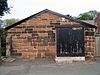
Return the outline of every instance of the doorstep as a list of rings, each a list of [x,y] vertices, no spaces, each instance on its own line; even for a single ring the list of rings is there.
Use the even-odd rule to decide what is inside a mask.
[[[71,63],[75,61],[83,61],[84,62],[85,61],[85,57],[57,57],[56,56],[55,61],[59,63],[62,62]]]

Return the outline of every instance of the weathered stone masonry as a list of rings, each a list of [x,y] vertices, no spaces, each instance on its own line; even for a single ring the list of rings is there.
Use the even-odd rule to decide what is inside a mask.
[[[60,16],[47,12],[41,14],[39,14],[25,21],[20,24],[13,27],[8,30],[7,31],[7,40],[9,40],[11,48],[11,53],[12,55],[21,56],[23,58],[33,59],[40,58],[55,58],[56,56],[56,32],[55,25],[76,25],[81,24],[76,22],[75,22],[68,19],[66,19]],[[93,34],[95,29],[96,28],[85,28],[85,33],[84,37],[85,45],[84,44],[86,56],[91,57],[95,56],[94,55],[95,45],[95,40],[94,42],[95,38]],[[89,34],[90,33],[92,34]]]
[[[95,34],[95,28],[85,28],[85,35],[84,39],[85,45],[84,43],[86,57],[90,58],[94,58],[95,54],[95,37],[94,32]]]

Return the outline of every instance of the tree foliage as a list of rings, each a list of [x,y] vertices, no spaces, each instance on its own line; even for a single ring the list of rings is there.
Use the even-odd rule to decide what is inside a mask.
[[[18,20],[19,22],[19,19],[11,18],[12,19],[8,19],[4,20],[6,26],[5,27],[9,26],[17,22]]]
[[[93,20],[93,17],[90,15],[86,13],[83,13],[82,15],[81,13],[77,19],[82,20]]]
[[[98,13],[99,12],[95,10],[91,10],[89,11],[81,14],[77,17],[76,18],[76,19],[81,20],[91,20],[95,19]]]
[[[87,12],[87,13],[93,17],[94,20],[97,16],[97,15],[99,12],[95,10],[91,10]]]
[[[0,0],[0,16],[3,16],[5,12],[6,13],[9,13],[10,8],[8,6],[7,0]]]

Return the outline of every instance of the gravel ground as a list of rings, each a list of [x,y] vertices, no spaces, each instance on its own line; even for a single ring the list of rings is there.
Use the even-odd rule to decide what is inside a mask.
[[[3,63],[0,67],[0,75],[100,75],[100,60],[98,59],[97,61],[93,62],[82,62],[66,63],[56,63],[52,60],[42,59],[42,60],[40,59],[38,60],[34,60],[30,61],[24,60],[18,60],[14,62],[10,63]]]

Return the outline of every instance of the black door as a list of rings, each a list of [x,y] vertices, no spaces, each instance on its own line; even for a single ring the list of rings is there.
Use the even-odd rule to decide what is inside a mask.
[[[78,28],[72,27],[68,27],[70,28],[57,28],[57,56],[84,56],[84,31],[83,27],[76,27]]]

